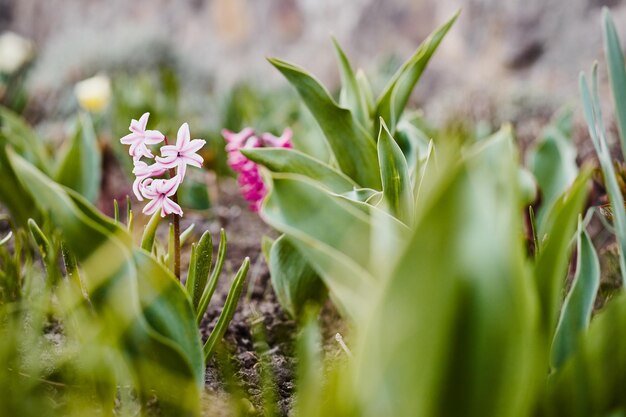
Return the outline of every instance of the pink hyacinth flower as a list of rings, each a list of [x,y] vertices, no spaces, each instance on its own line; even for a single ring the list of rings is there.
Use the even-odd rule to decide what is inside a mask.
[[[168,145],[161,147],[161,156],[156,158],[157,163],[164,168],[168,169],[177,167],[177,174],[182,182],[185,175],[187,165],[198,167],[202,167],[203,159],[197,152],[206,144],[206,141],[201,139],[190,139],[190,133],[188,124],[184,123],[179,129],[177,135],[177,140],[176,145]]]
[[[161,218],[173,213],[182,217],[183,212],[180,206],[169,198],[176,193],[177,190],[180,183],[180,178],[176,176],[170,179],[156,179],[158,180],[148,179],[141,184],[141,191],[144,197],[151,200],[143,209],[143,214],[151,215],[160,209],[161,211]]]
[[[292,139],[293,133],[290,128],[286,128],[280,137],[277,137],[270,133],[264,133],[261,135],[261,139],[265,147],[269,147],[286,148],[292,148]]]
[[[139,201],[143,201],[143,197],[141,193],[140,187],[143,181],[149,178],[161,176],[166,172],[166,168],[162,167],[159,163],[149,165],[145,162],[139,160],[134,162],[133,174],[136,176],[132,188],[135,195]]]
[[[263,182],[259,168],[257,164],[247,159],[239,150],[265,147],[292,148],[292,131],[288,127],[279,138],[269,133],[264,133],[257,137],[252,128],[245,128],[240,133],[235,133],[228,130],[223,130],[222,133],[227,143],[225,148],[228,154],[228,163],[231,168],[239,174],[238,181],[241,193],[246,200],[250,203],[249,207],[251,211],[256,212],[260,210],[261,204],[267,193],[267,188]]]
[[[139,120],[132,119],[129,129],[131,133],[121,138],[120,142],[126,145],[130,145],[129,153],[135,161],[143,157],[153,158],[154,156],[148,148],[147,146],[157,144],[163,141],[165,137],[162,133],[156,130],[146,130],[149,115],[148,111],[141,116]]]
[[[248,126],[238,133],[232,132],[226,129],[222,129],[222,134],[225,139],[227,143],[225,149],[228,152],[235,151],[241,148],[245,145],[249,138],[254,135],[254,130]]]

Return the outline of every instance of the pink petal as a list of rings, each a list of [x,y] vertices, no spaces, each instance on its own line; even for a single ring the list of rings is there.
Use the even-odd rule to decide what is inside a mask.
[[[151,215],[159,209],[162,205],[162,197],[158,197],[158,198],[152,200],[144,207],[142,211],[144,214]]]
[[[150,144],[157,144],[163,141],[165,137],[160,131],[156,130],[149,130],[145,131],[144,139],[145,143]]]
[[[195,139],[191,141],[181,150],[185,153],[195,153],[200,149],[206,144],[206,141],[201,139]]]
[[[186,173],[186,164],[184,163],[179,163],[178,165],[176,177],[178,177],[179,181],[179,185],[183,181]]]
[[[176,214],[182,217],[183,215],[182,207],[170,199],[169,198],[165,198],[163,202],[162,211],[162,216],[164,211],[167,214]]]
[[[133,182],[132,188],[133,192],[139,201],[143,201],[143,196],[141,195],[140,188],[139,188],[141,180],[140,178],[136,178]]]
[[[182,149],[185,145],[189,143],[190,139],[190,134],[189,127],[187,123],[183,123],[179,129],[177,135],[177,141],[176,146],[178,149]]]
[[[195,153],[190,153],[192,154],[185,154],[180,156],[180,160],[186,164],[200,168],[202,167],[203,162],[203,158]]]
[[[121,138],[120,141],[122,144],[129,145],[131,144],[139,139],[139,136],[135,133],[130,133]]]
[[[164,156],[174,155],[175,157],[178,153],[179,149],[174,145],[165,145],[160,148],[161,155]]]
[[[229,145],[226,146],[229,151],[228,146],[232,144],[235,149],[240,147],[248,138],[254,134],[254,130],[249,127],[245,127],[241,132],[237,133],[232,132],[224,128],[221,133],[224,138]]]
[[[165,157],[156,157],[156,162],[160,164],[163,168],[165,168],[169,169],[175,167],[177,164],[178,156],[177,152],[176,154],[169,154]]]
[[[143,131],[145,131],[150,114],[149,112],[145,112],[140,118],[137,124],[139,128]]]

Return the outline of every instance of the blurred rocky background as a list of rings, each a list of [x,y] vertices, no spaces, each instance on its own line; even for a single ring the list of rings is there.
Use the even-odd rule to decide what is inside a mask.
[[[338,81],[330,35],[338,39],[355,65],[364,68],[376,81],[376,74],[387,74],[412,53],[429,32],[462,7],[461,18],[440,47],[415,94],[416,102],[423,105],[428,116],[437,119],[460,113],[496,121],[519,118],[519,108],[537,112],[551,112],[565,102],[577,100],[577,78],[579,71],[589,69],[595,59],[603,63],[600,15],[602,5],[611,7],[621,36],[626,39],[626,6],[619,0],[305,0],[0,0],[0,32],[10,30],[34,40],[38,55],[28,81],[30,90],[38,97],[53,96],[67,86],[98,73],[149,67],[165,63],[179,69],[189,95],[223,91],[242,79],[266,86],[286,84],[265,60],[265,56],[278,56],[309,69],[325,82],[335,86]]]

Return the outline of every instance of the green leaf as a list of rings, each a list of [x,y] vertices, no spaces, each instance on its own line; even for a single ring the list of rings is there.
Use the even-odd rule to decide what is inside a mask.
[[[222,311],[214,328],[205,344],[203,349],[205,361],[207,362],[214,350],[216,345],[222,338],[227,329],[229,324],[233,317],[238,303],[249,268],[250,262],[247,256],[244,261],[232,282],[227,298]]]
[[[211,273],[207,284],[203,289],[199,304],[196,311],[196,321],[199,326],[216,288],[223,266],[226,254],[227,244],[226,235],[223,228],[220,231],[220,240],[218,250],[216,263]]]
[[[362,102],[365,103],[367,114],[368,119],[372,119],[371,118],[375,111],[376,106],[370,83],[367,77],[364,72],[359,68],[356,73],[356,79],[361,97]]]
[[[190,262],[188,278],[186,283],[187,291],[191,298],[194,311],[198,311],[202,294],[205,290],[212,262],[212,258],[213,244],[211,235],[209,231],[206,231],[201,237],[197,245],[193,247],[192,258]]]
[[[358,186],[354,181],[342,173],[334,169],[328,165],[301,152],[293,149],[271,148],[259,148],[255,149],[242,150],[242,154],[252,161],[262,165],[272,172],[298,174],[306,176],[321,183],[331,191],[338,193],[347,192]]]
[[[562,296],[562,290],[564,285],[571,252],[572,240],[575,234],[577,218],[581,212],[587,193],[587,182],[590,177],[590,168],[582,170],[572,187],[563,194],[555,203],[545,217],[543,222],[539,226],[539,240],[540,244],[539,253],[534,266],[534,272],[540,304],[542,324],[547,335],[551,338],[557,323]]]
[[[609,77],[613,94],[617,123],[619,130],[620,142],[623,156],[626,157],[626,96],[624,93],[626,90],[626,71],[623,50],[612,18],[609,9],[605,7],[602,12],[603,20],[604,48],[607,61]]]
[[[554,368],[560,368],[569,356],[575,352],[580,338],[587,328],[591,319],[594,303],[599,286],[600,278],[600,263],[594,247],[589,236],[582,226],[579,219],[579,228],[577,240],[577,268],[572,287],[564,302],[552,347],[552,364]]]
[[[298,92],[320,126],[342,172],[355,181],[362,187],[378,188],[380,184],[380,179],[376,172],[378,166],[376,153],[375,142],[370,133],[357,123],[348,109],[341,108],[332,98],[328,92],[316,79],[300,68],[275,58],[270,58],[269,62],[281,72]]]
[[[530,416],[535,385],[544,371],[536,366],[537,320],[534,296],[521,235],[519,193],[515,184],[518,162],[511,135],[506,130],[481,145],[473,148],[463,158],[446,154],[446,168],[430,180],[421,197],[427,202],[415,220],[415,227],[407,245],[389,277],[364,329],[362,352],[358,352],[355,366],[358,372],[351,381],[368,416]]]
[[[457,12],[450,20],[436,30],[425,40],[422,43],[412,57],[408,59],[394,75],[378,99],[376,109],[375,132],[379,131],[379,117],[387,122],[392,135],[395,131],[396,126],[414,88],[426,67],[430,59],[438,47],[443,38],[456,20],[460,12]]]
[[[296,247],[292,244],[287,236],[283,235],[275,240],[271,248],[269,266],[273,288],[282,307],[293,317],[298,318],[307,304],[320,304],[326,299],[326,287],[315,271],[298,251]]]
[[[539,416],[563,416],[574,417],[605,416],[626,408],[626,399],[623,388],[626,384],[626,295],[621,291],[592,321],[588,331],[580,338],[577,349],[556,373],[551,376]]]
[[[378,139],[378,155],[380,166],[380,173],[383,186],[383,195],[386,202],[389,206],[391,214],[407,225],[411,225],[413,220],[414,208],[414,200],[411,181],[406,160],[402,152],[381,118],[381,128]]]
[[[613,214],[613,222],[620,250],[620,268],[622,276],[622,285],[626,288],[626,210],[624,206],[624,201],[612,161],[606,137],[606,131],[603,125],[598,89],[597,64],[593,68],[592,79],[593,97],[590,92],[584,74],[580,75],[580,87],[583,103],[584,114],[592,141],[602,169],[608,196],[610,201]]]
[[[271,264],[270,263],[270,254],[271,248],[275,241],[275,240],[266,235],[262,236],[261,246],[261,250],[264,257],[267,265]]]
[[[38,209],[50,214],[50,220],[61,232],[64,240],[81,265],[85,287],[90,299],[90,306],[85,305],[82,295],[74,300],[75,307],[93,308],[99,320],[91,324],[103,326],[99,333],[103,343],[109,343],[121,352],[132,375],[142,401],[146,401],[154,395],[158,397],[162,412],[166,415],[195,416],[199,414],[200,389],[203,385],[204,365],[199,337],[190,305],[181,286],[171,274],[146,253],[134,246],[130,235],[121,227],[99,213],[82,197],[70,189],[59,186],[15,153],[10,152],[9,157],[13,168],[29,193],[37,196]],[[69,311],[73,308],[66,304]]]
[[[371,274],[370,238],[371,228],[368,216],[363,210],[372,207],[365,204],[360,209],[354,206],[355,202],[350,202],[344,198],[328,194],[325,190],[315,183],[301,176],[286,174],[272,174],[270,191],[263,205],[261,214],[264,220],[276,229],[288,236],[291,242],[321,277],[341,309],[352,318],[361,316],[369,307],[367,303],[368,297],[375,293],[376,280]]]
[[[341,104],[349,109],[356,120],[365,128],[369,128],[370,121],[367,106],[364,100],[364,96],[359,92],[359,85],[349,61],[336,39],[332,36],[332,40],[335,50],[339,66],[342,85],[341,95],[344,100]]]
[[[0,147],[4,148],[6,144],[11,145],[15,151],[45,173],[50,174],[52,166],[52,162],[46,151],[43,141],[32,128],[28,126],[24,120],[17,114],[6,108],[0,106],[0,122],[1,128],[0,133]]]
[[[148,252],[152,252],[153,247],[157,229],[160,222],[162,218],[158,210],[154,213],[145,227],[144,232],[142,237],[141,248]]]
[[[561,126],[568,124],[573,115],[569,110],[561,115],[545,129],[540,140],[537,145],[529,154],[530,168],[537,181],[542,193],[542,205],[537,217],[539,224],[556,200],[573,182],[578,174],[578,167],[576,162],[577,150],[571,138],[571,131],[562,130]]]
[[[98,147],[97,138],[90,118],[87,113],[80,113],[76,134],[72,138],[68,148],[62,157],[54,178],[57,182],[70,188],[78,192],[86,198],[92,203],[95,203],[99,194],[102,174],[101,169],[101,155]]]
[[[0,200],[11,214],[16,224],[25,228],[29,219],[34,219],[39,222],[41,219],[41,215],[36,209],[36,205],[34,199],[24,188],[19,181],[16,174],[8,161],[7,151],[12,148],[3,146],[0,135],[0,174],[3,178],[0,182]]]

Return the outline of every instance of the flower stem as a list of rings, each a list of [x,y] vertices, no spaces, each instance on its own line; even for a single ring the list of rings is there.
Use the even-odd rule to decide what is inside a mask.
[[[180,257],[181,253],[180,242],[180,218],[177,214],[173,213],[171,214],[174,227],[174,274],[180,282]],[[172,196],[172,201],[178,204],[177,193]],[[171,171],[169,175],[172,175]]]

